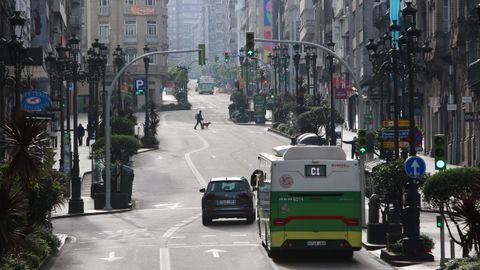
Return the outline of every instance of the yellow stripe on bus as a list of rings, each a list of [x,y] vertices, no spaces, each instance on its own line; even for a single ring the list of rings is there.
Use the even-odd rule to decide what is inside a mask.
[[[334,240],[343,239],[347,240],[352,247],[361,247],[361,232],[349,231],[335,231],[313,232],[291,231],[287,231],[283,232],[271,232],[271,247],[281,247],[285,240],[293,240],[297,239],[308,240]]]

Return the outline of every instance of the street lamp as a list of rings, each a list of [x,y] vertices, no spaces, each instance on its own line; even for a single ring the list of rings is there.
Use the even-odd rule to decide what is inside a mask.
[[[9,19],[11,27],[11,40],[8,44],[9,50],[9,54],[13,55],[14,67],[15,91],[15,105],[12,111],[11,117],[14,119],[15,113],[21,109],[21,73],[24,66],[24,61],[26,50],[23,46],[22,36],[23,34],[23,28],[25,24],[26,20],[22,15],[21,11],[15,11],[13,16]]]
[[[333,55],[328,55],[329,60],[330,76],[330,90],[331,94],[330,99],[331,104],[330,109],[330,145],[336,145],[335,120],[334,117],[335,116],[334,112],[335,108],[334,101],[333,77],[333,72],[334,68],[333,64]],[[330,40],[327,45],[330,50],[334,51],[334,49],[335,43],[331,40]]]
[[[105,82],[106,76],[106,65],[108,61],[108,56],[107,52],[108,50],[107,46],[103,43],[100,43],[100,45],[98,49],[99,51],[99,60],[101,69],[102,83],[102,117],[103,121],[105,121],[106,113],[106,101],[107,103],[106,96],[107,92],[106,91],[106,80]]]
[[[116,71],[117,72],[122,68],[125,63],[125,54],[123,50],[120,46],[118,44],[113,54]],[[121,86],[122,82],[120,79],[117,84],[117,96],[118,100],[117,101],[117,111],[119,117],[121,114],[122,103],[121,92]]]
[[[72,179],[72,195],[69,201],[69,213],[84,213],[84,205],[83,200],[81,197],[81,179],[79,175],[79,171],[78,134],[77,125],[78,127],[78,115],[77,100],[78,92],[77,85],[79,70],[78,60],[79,50],[80,52],[79,46],[80,40],[73,34],[69,41],[70,51],[70,55],[69,67],[72,75],[73,89],[73,129],[74,139],[73,143],[74,147],[73,156]]]
[[[310,87],[310,70],[311,56],[310,51],[311,47],[309,46],[305,46],[305,61],[306,67],[307,85],[307,93],[309,93]]]
[[[149,106],[149,84],[148,77],[149,61],[149,57],[143,57],[145,72],[145,82],[146,86],[145,91],[145,120],[144,133],[144,137],[145,139],[149,137],[150,126],[149,121],[149,114],[148,110]],[[147,43],[143,49],[144,53],[145,54],[149,52],[149,48]]]
[[[288,53],[288,46],[284,46],[282,49],[283,53],[282,55],[284,70],[283,68],[284,74],[284,82],[285,94],[289,93],[288,92],[288,73],[289,59],[290,57]]]
[[[298,105],[303,106],[304,104],[304,99],[303,95],[301,96],[300,97],[299,88],[299,71],[300,53],[299,54],[300,45],[298,44],[294,44],[293,47],[295,55],[293,57],[295,69],[295,91],[296,101]]]
[[[313,76],[313,97],[314,101],[313,103],[314,105],[318,105],[319,103],[317,95],[317,71],[316,66],[317,56],[318,56],[316,52],[317,49],[314,47],[312,47],[312,53],[310,57],[311,61]]]

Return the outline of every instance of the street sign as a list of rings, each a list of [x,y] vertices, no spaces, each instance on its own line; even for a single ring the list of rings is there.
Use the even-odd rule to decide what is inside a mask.
[[[398,127],[409,127],[409,120],[403,119],[399,119],[398,122]],[[384,120],[383,123],[383,127],[394,127],[394,120]]]
[[[373,117],[371,113],[368,112],[364,114],[364,118],[366,122],[368,122],[372,121]]]
[[[135,94],[138,95],[144,95],[146,86],[146,83],[144,79],[138,78],[139,79],[135,79],[134,84]]]
[[[383,148],[388,149],[393,149],[394,147],[394,142],[393,140],[391,141],[384,141],[382,142]],[[399,141],[399,146],[400,148],[404,148],[408,147],[408,142],[404,141]]]
[[[382,133],[382,138],[385,139],[393,139],[394,137],[395,131],[393,130],[383,130]],[[408,137],[409,133],[409,130],[407,129],[401,129],[403,130],[398,130],[398,135],[399,139],[402,139]]]
[[[447,111],[453,111],[457,110],[457,104],[447,104]]]
[[[475,120],[475,117],[473,112],[464,112],[464,120],[467,122],[471,122]]]
[[[472,96],[462,96],[462,103],[472,103],[473,99],[472,100]]]
[[[405,161],[404,165],[405,171],[409,177],[415,178],[419,178],[425,174],[426,166],[425,162],[421,157],[415,156],[411,156]]]

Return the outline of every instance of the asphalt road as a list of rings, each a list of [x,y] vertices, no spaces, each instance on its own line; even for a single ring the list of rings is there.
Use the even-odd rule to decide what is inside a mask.
[[[258,239],[256,224],[250,226],[242,220],[222,220],[207,228],[201,224],[200,197],[199,189],[213,176],[249,176],[257,166],[257,156],[259,152],[270,151],[272,147],[290,143],[287,139],[268,132],[265,125],[236,125],[228,121],[229,96],[222,94],[210,96],[199,96],[194,93],[188,99],[193,105],[192,111],[162,112],[159,132],[160,150],[139,154],[134,159],[135,175],[133,197],[136,202],[136,209],[126,213],[58,219],[53,222],[55,232],[70,235],[59,254],[46,263],[43,269],[116,269],[157,269],[161,270],[180,269],[374,269],[392,269],[365,250],[355,253],[353,259],[338,258],[334,256],[304,255],[290,256],[279,261],[269,259]],[[201,108],[205,121],[213,122],[208,129],[193,130],[195,113]]]

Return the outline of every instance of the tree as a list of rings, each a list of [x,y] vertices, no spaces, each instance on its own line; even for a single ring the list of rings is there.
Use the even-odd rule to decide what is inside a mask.
[[[468,256],[471,250],[475,250],[476,254],[480,254],[480,211],[478,207],[480,204],[480,168],[471,167],[465,168],[457,168],[440,171],[428,178],[423,186],[423,192],[426,201],[438,208],[445,221],[446,226],[450,236],[456,243],[462,246],[463,252],[463,257]],[[450,221],[456,230],[458,237],[453,234]]]
[[[326,134],[321,134],[319,130],[324,130],[328,135],[330,124],[330,108],[323,102],[319,107],[311,107],[311,109],[305,112],[301,112],[306,107],[296,107],[296,109],[298,116],[295,121],[295,125],[297,130],[301,133],[314,133],[319,136],[323,136]],[[335,110],[335,118],[334,120],[336,124],[342,124],[344,121],[342,117]],[[293,108],[295,107],[290,107],[290,112]]]

